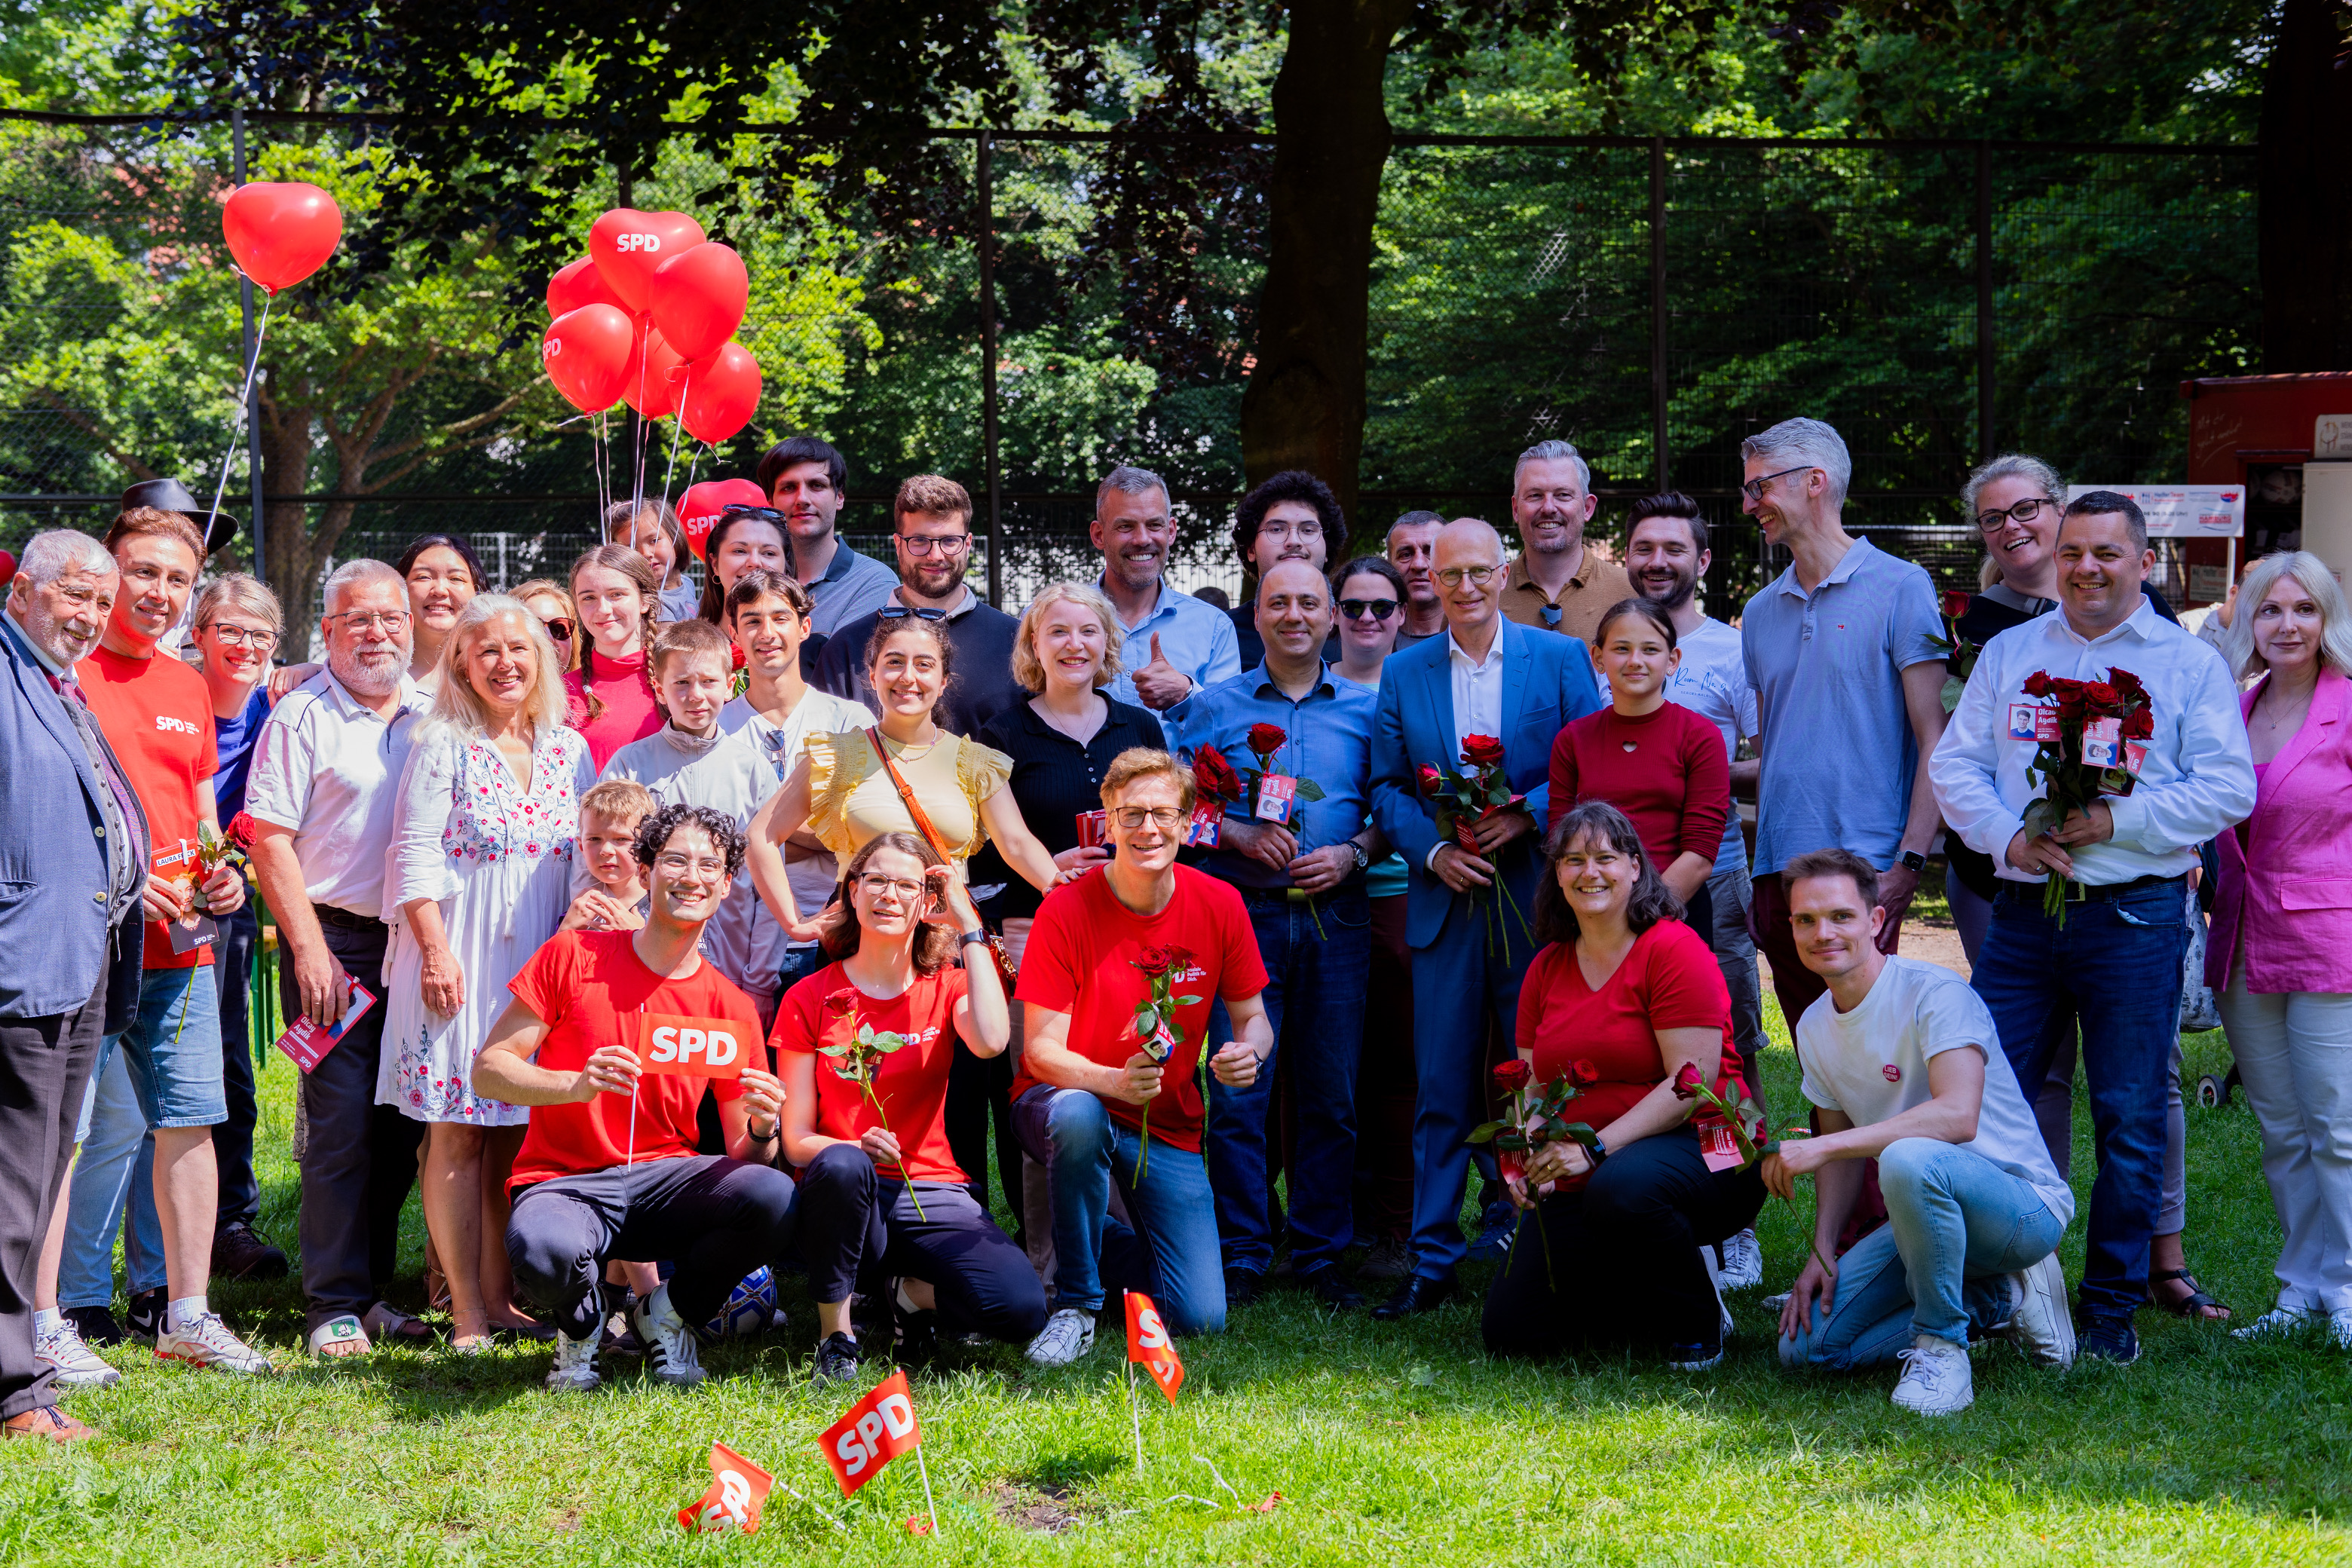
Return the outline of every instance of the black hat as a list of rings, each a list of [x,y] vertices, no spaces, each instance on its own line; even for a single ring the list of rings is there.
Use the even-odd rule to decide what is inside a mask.
[[[136,483],[123,492],[121,504],[123,511],[143,507],[183,514],[194,521],[207,511],[177,479],[163,478]],[[226,512],[214,517],[205,542],[207,553],[215,552],[234,541],[240,530],[236,519]]]

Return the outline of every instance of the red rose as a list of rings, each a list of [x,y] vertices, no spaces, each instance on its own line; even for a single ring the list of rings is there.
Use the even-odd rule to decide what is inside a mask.
[[[743,649],[739,646],[730,644],[730,670],[740,671],[747,668],[747,659]]]
[[[2021,689],[2024,695],[2035,699],[2040,699],[2049,696],[2053,688],[2053,681],[2045,671],[2037,670],[2024,679]]]
[[[1701,1077],[1695,1064],[1685,1063],[1676,1074],[1673,1084],[1674,1091],[1678,1099],[1690,1100],[1697,1097],[1701,1089]]]
[[[1249,749],[1262,759],[1268,759],[1286,743],[1286,733],[1280,727],[1268,723],[1255,723],[1249,728],[1246,743]]]
[[[1568,1075],[1572,1082],[1579,1087],[1589,1087],[1600,1081],[1600,1075],[1595,1065],[1590,1059],[1578,1059],[1570,1065]]]
[[[846,1016],[855,1011],[858,994],[855,988],[845,987],[830,994],[824,998],[824,1012],[830,1016]]]
[[[1940,598],[1941,612],[1947,618],[1956,620],[1968,613],[1972,597],[1965,589],[1946,589],[1941,592]]]
[[[1130,963],[1148,977],[1155,979],[1167,975],[1171,966],[1173,956],[1167,948],[1156,945],[1145,949]]]
[[[1500,765],[1505,762],[1505,750],[1503,742],[1496,737],[1474,734],[1465,737],[1462,753],[1464,762],[1472,767],[1484,768]]]
[[[1194,753],[1192,763],[1197,793],[1216,800],[1238,800],[1243,793],[1239,774],[1216,747],[1204,745]]]
[[[1528,1063],[1516,1057],[1496,1065],[1493,1070],[1493,1076],[1498,1088],[1507,1093],[1516,1092],[1525,1087],[1532,1079],[1532,1068]]]
[[[254,818],[247,812],[240,811],[230,820],[226,834],[227,840],[241,851],[250,851],[257,836],[257,827]]]
[[[1432,765],[1422,765],[1418,774],[1420,790],[1423,795],[1434,796],[1443,786],[1444,779],[1440,770]]]
[[[2093,709],[2113,709],[2120,706],[2120,698],[2115,687],[2104,682],[2094,682],[2084,685],[2082,695],[2086,704]]]
[[[2121,737],[2130,740],[2146,740],[2152,737],[2153,730],[2152,708],[2143,705],[2134,710],[2123,718],[2121,728]]]

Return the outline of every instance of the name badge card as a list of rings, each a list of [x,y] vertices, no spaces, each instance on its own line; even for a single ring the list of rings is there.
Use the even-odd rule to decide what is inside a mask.
[[[2008,733],[2010,738],[2021,741],[2033,741],[2038,739],[2036,723],[2037,705],[2026,703],[2010,704],[2008,710]]]
[[[748,1047],[740,1026],[734,1021],[648,1013],[635,1016],[637,1037],[634,1044],[644,1073],[655,1076],[680,1076],[731,1080],[739,1078],[747,1063]]]
[[[200,861],[198,846],[192,840],[181,839],[176,847],[155,852],[151,863],[153,875],[160,880],[176,885],[184,894],[195,895]],[[193,909],[189,914],[163,923],[174,954],[182,954],[216,943],[218,927],[213,917]]]
[[[1076,823],[1078,847],[1097,847],[1104,846],[1108,841],[1107,811],[1098,809],[1076,814]]]
[[[2120,720],[2113,717],[2093,719],[2085,724],[2082,747],[2082,760],[2084,766],[2110,769],[2117,765],[2121,753]]]
[[[1710,1173],[1738,1168],[1742,1159],[1738,1141],[1727,1122],[1716,1120],[1697,1125],[1702,1158]]]
[[[1286,826],[1290,826],[1293,803],[1297,795],[1297,780],[1286,775],[1265,774],[1259,779],[1254,815],[1262,822]]]
[[[1196,804],[1186,827],[1183,841],[1186,846],[1200,847],[1217,847],[1220,842],[1223,806],[1218,802],[1204,801]]]
[[[2123,767],[2136,778],[2142,776],[2148,748],[2143,742],[2133,741],[2123,743]]]
[[[2038,742],[2059,742],[2062,738],[2060,720],[2054,709],[2038,706],[2034,711],[2034,739]]]
[[[360,983],[347,975],[347,1004],[341,1017],[332,1026],[321,1027],[306,1016],[299,1016],[274,1045],[307,1075],[337,1046],[354,1024],[373,1006],[376,999]]]

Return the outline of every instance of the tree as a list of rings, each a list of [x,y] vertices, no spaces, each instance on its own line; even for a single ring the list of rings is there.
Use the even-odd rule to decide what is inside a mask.
[[[2341,151],[2352,142],[2352,7],[2338,0],[2284,0],[2263,79],[2261,126],[2261,278],[2264,299],[2263,369],[2273,373],[2352,368],[2352,171]]]

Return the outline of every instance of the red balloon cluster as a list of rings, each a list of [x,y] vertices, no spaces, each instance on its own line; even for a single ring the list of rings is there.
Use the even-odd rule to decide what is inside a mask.
[[[732,437],[748,424],[758,405],[762,383],[755,358],[732,338],[748,304],[748,273],[732,247],[707,240],[700,226],[687,214],[618,208],[600,216],[589,230],[589,255],[561,268],[549,281],[545,297],[552,321],[541,342],[543,362],[560,394],[584,413],[603,412],[621,400],[647,418],[678,416],[688,435],[713,444]]]
[[[225,202],[222,217],[224,237],[239,270],[270,295],[306,280],[331,256],[340,242],[341,217],[334,199],[319,187],[304,183],[250,182],[236,188]]]

